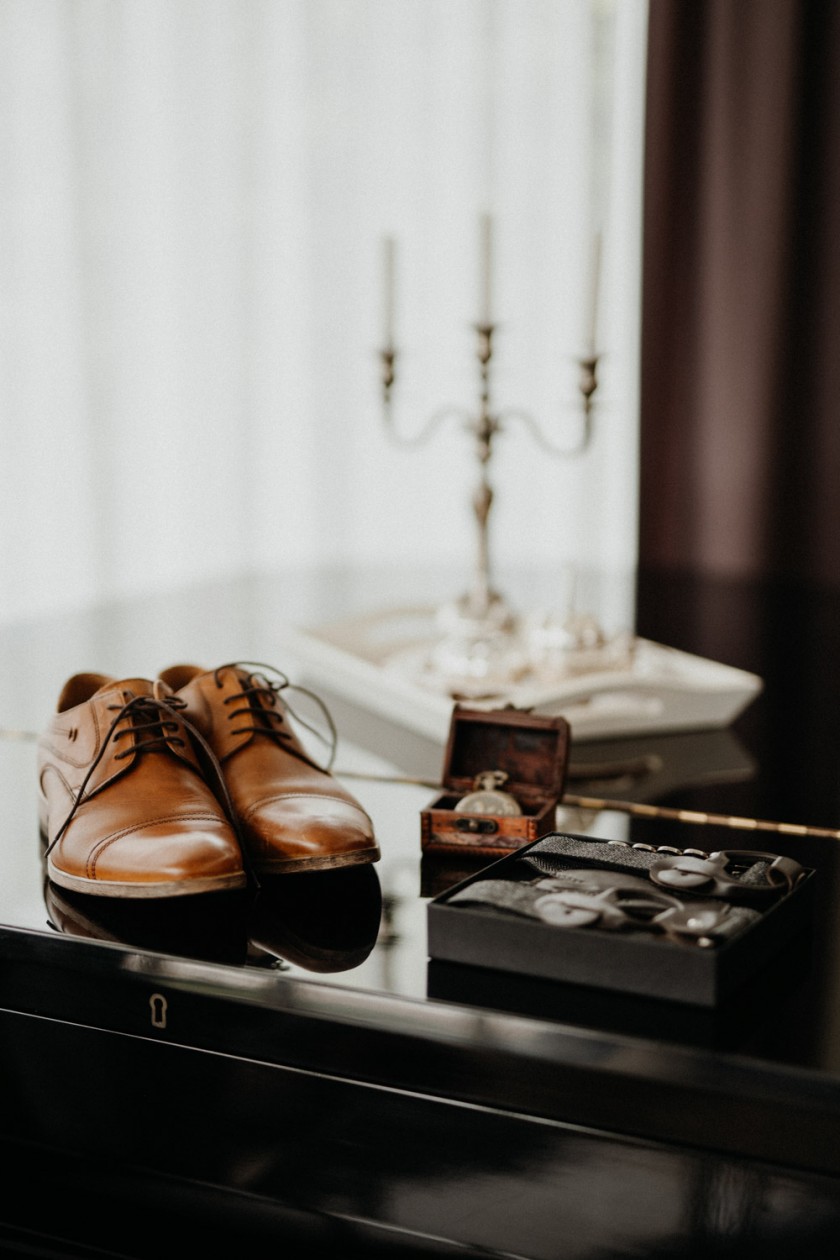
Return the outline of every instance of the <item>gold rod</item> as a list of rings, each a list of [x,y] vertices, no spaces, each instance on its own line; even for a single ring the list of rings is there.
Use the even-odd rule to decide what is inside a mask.
[[[796,836],[820,836],[840,840],[840,830],[737,816],[713,813],[577,795],[564,793],[561,804],[596,810],[608,809],[641,817],[667,819],[698,825],[717,825],[736,829],[754,831],[769,831]]]

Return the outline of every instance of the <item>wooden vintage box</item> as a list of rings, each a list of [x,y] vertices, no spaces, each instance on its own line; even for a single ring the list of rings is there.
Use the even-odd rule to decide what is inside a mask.
[[[556,810],[565,787],[570,741],[570,726],[564,717],[540,715],[510,707],[497,710],[483,710],[456,703],[452,712],[442,775],[443,792],[421,812],[421,846],[426,852],[466,852],[493,857],[503,856],[555,829]],[[500,790],[514,797],[523,812],[519,815],[471,814],[456,810],[459,801],[474,789],[478,775],[499,770],[508,776]]]

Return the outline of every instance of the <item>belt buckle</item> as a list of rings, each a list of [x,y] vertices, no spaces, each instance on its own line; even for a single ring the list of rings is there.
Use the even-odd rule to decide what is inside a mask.
[[[715,897],[733,901],[765,901],[792,890],[805,874],[804,869],[793,859],[772,853],[752,850],[719,850],[701,858],[685,854],[678,857],[666,857],[652,865],[649,872],[652,882],[669,890]],[[746,883],[741,875],[757,863],[765,863],[764,883]]]
[[[660,916],[676,913],[684,908],[682,902],[672,894],[651,886],[649,882],[633,876],[622,876],[612,872],[587,869],[565,872],[561,875],[540,879],[534,884],[543,894],[533,905],[539,917],[555,926],[572,928],[589,926],[609,930],[645,929],[657,930]]]

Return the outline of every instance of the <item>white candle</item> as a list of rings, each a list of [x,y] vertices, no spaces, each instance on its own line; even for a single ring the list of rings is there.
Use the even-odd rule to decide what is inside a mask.
[[[396,244],[393,237],[389,236],[383,239],[383,342],[386,349],[393,349],[394,339],[395,311],[396,268]]]
[[[480,228],[480,287],[479,304],[480,320],[481,324],[489,326],[492,322],[492,221],[489,214],[481,215]]]
[[[599,229],[594,235],[592,243],[590,271],[588,282],[588,309],[586,325],[587,334],[586,347],[587,353],[590,358],[594,358],[598,352],[598,315],[602,246],[602,234]]]

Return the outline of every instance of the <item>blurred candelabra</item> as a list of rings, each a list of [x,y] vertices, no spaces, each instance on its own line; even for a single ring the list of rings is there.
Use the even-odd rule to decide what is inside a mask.
[[[459,598],[440,607],[436,616],[443,638],[435,653],[435,662],[445,673],[485,678],[491,671],[490,657],[496,674],[516,672],[521,654],[521,629],[518,618],[503,594],[494,585],[490,549],[490,518],[495,496],[490,475],[496,437],[513,421],[521,421],[541,448],[559,459],[579,455],[589,447],[592,437],[594,396],[598,385],[597,316],[601,246],[600,233],[594,238],[589,290],[587,351],[577,360],[579,396],[575,429],[565,444],[552,437],[530,412],[519,408],[497,409],[492,393],[491,370],[496,326],[492,317],[492,224],[488,215],[481,219],[480,276],[480,316],[475,326],[479,384],[478,402],[474,411],[447,405],[436,410],[412,436],[400,431],[395,421],[392,394],[395,383],[398,353],[394,341],[395,273],[395,243],[391,237],[384,241],[385,336],[380,355],[382,370],[382,397],[385,428],[391,439],[405,446],[424,444],[446,419],[459,420],[472,438],[477,478],[470,502],[475,525],[475,558],[471,583]]]

